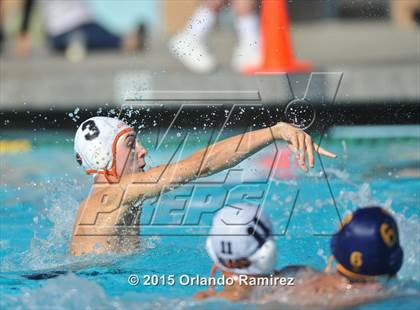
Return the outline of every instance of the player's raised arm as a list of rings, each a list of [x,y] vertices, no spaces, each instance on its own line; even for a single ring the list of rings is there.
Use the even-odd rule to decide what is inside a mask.
[[[313,167],[314,163],[314,152],[318,152],[322,155],[330,157],[335,157],[336,155],[327,151],[313,143],[311,137],[302,130],[286,123],[281,122],[272,127],[256,130],[232,137],[226,139],[202,149],[182,161],[168,165],[162,165],[151,169],[145,173],[137,174],[128,177],[123,180],[127,185],[131,183],[141,184],[141,186],[135,186],[129,187],[128,191],[127,200],[134,200],[141,196],[145,198],[154,196],[158,194],[163,190],[168,190],[181,184],[186,183],[200,177],[207,176],[218,172],[236,165],[245,159],[276,140],[281,139],[289,143],[291,149],[299,155],[300,167],[307,172],[306,159],[309,163],[309,167]]]

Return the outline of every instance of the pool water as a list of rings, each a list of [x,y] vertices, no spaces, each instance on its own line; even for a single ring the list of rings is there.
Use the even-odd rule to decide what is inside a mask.
[[[329,237],[338,227],[340,217],[360,206],[380,204],[390,209],[398,221],[401,241],[404,251],[404,264],[392,286],[393,298],[361,306],[356,309],[415,309],[420,307],[420,242],[419,198],[420,178],[420,128],[416,126],[409,129],[410,135],[390,138],[377,137],[366,139],[332,132],[323,139],[322,146],[338,154],[338,159],[323,158],[324,173],[318,160],[315,169],[306,174],[297,170],[279,142],[278,147],[283,153],[269,176],[270,161],[277,148],[270,146],[246,160],[229,173],[223,172],[190,185],[185,185],[167,194],[160,204],[171,209],[178,209],[171,212],[161,208],[156,211],[152,221],[153,201],[145,203],[141,220],[143,237],[141,251],[131,255],[88,255],[76,258],[69,255],[68,249],[74,218],[80,202],[88,195],[91,181],[76,164],[72,147],[73,132],[5,132],[0,135],[2,140],[25,138],[33,145],[30,150],[14,153],[0,153],[1,171],[1,215],[0,248],[1,267],[0,280],[1,296],[0,307],[24,309],[80,309],[88,307],[92,309],[195,308],[254,308],[264,306],[250,303],[231,303],[220,300],[194,301],[191,295],[208,287],[186,285],[132,286],[127,283],[128,275],[173,275],[179,278],[182,274],[208,276],[212,263],[205,250],[205,241],[212,212],[203,215],[198,224],[192,224],[202,209],[214,210],[206,197],[212,197],[210,201],[232,203],[244,200],[261,203],[272,220],[278,249],[278,268],[291,264],[306,264],[323,270],[329,256]],[[169,159],[179,136],[173,132],[174,140],[157,149],[143,136],[142,141],[150,150],[147,161],[152,167]],[[184,157],[204,146],[204,142],[192,140],[177,156]],[[172,225],[150,225],[157,217],[160,222]],[[385,129],[395,134],[395,127]]]

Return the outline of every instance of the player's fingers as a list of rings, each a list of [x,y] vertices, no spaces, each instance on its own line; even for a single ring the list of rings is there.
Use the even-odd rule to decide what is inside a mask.
[[[305,135],[305,140],[306,150],[308,155],[308,159],[309,165],[312,169],[314,166],[314,148],[311,137],[308,135],[306,137]]]
[[[317,152],[321,155],[322,155],[332,158],[336,158],[337,156],[337,155],[326,150],[321,147],[315,143],[313,143],[314,147],[316,151]]]
[[[288,140],[289,148],[295,153],[297,153],[299,149],[299,147],[298,140],[296,136],[292,136],[294,137],[291,137],[289,141]]]
[[[299,134],[298,137],[299,148],[298,155],[299,163],[301,167],[304,171],[307,171],[307,168],[305,162],[305,135],[303,134]]]

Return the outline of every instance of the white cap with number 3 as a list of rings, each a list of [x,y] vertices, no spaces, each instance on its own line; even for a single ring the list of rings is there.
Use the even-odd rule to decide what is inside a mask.
[[[100,173],[108,175],[115,175],[116,171],[115,163],[116,147],[119,137],[120,137],[127,132],[134,131],[125,123],[118,119],[107,117],[92,117],[82,123],[77,130],[74,141],[74,149],[76,153],[76,159],[86,170],[87,174],[96,173]]]

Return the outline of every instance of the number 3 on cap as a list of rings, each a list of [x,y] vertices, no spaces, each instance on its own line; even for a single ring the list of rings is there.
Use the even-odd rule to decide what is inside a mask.
[[[93,120],[89,120],[82,124],[82,129],[84,132],[87,128],[89,132],[85,135],[85,139],[89,141],[92,140],[98,136],[100,132],[98,128]]]
[[[382,223],[380,227],[380,234],[384,242],[388,247],[392,247],[396,242],[397,241],[396,238],[395,230],[394,229],[390,227],[388,223]]]

